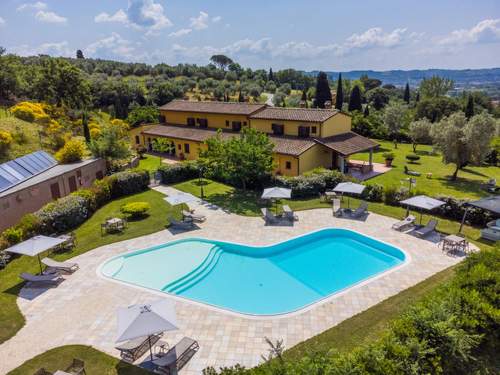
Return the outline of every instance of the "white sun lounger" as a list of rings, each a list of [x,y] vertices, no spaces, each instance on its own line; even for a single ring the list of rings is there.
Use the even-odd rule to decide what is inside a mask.
[[[404,219],[392,225],[392,229],[396,230],[401,231],[407,228],[412,225],[415,221],[416,220],[414,216],[413,215],[409,215]]]
[[[436,220],[433,219],[429,220],[429,221],[426,226],[418,229],[414,231],[415,235],[422,238],[427,236],[433,232],[434,232],[435,229],[438,223]]]
[[[43,258],[41,262],[51,269],[53,269],[66,272],[68,273],[72,273],[79,269],[79,267],[77,263],[67,262],[60,262],[47,257]]]

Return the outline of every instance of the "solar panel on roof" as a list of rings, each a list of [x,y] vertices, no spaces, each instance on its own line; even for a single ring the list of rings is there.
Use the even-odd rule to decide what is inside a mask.
[[[4,191],[30,178],[43,172],[56,165],[57,161],[50,155],[43,151],[38,151],[2,164],[0,164],[0,192]]]

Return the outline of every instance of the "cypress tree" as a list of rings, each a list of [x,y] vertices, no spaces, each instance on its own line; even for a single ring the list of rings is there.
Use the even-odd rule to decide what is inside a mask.
[[[273,73],[272,68],[269,69],[268,80],[270,81],[274,81],[274,77]]]
[[[420,95],[418,91],[416,95],[415,101],[418,103],[420,99]]]
[[[352,90],[350,96],[348,107],[348,110],[351,112],[356,110],[361,112],[362,108],[361,97],[361,92],[358,86],[356,84]]]
[[[76,58],[79,59],[84,59],[84,56],[82,50],[78,49],[76,52]]]
[[[88,144],[91,140],[90,131],[89,132],[88,122],[88,118],[86,112],[83,112],[82,115],[82,122],[83,132],[85,139],[85,140]]]
[[[332,97],[326,73],[322,72],[319,72],[317,78],[316,88],[315,105],[320,108],[325,108],[325,101],[331,101]]]
[[[241,90],[239,91],[238,102],[244,102],[244,98],[242,94]]]
[[[302,92],[301,101],[303,101],[305,104],[305,108],[308,108],[307,95],[306,89],[305,88]]]
[[[368,117],[369,115],[369,107],[370,106],[366,105],[364,111],[364,117]]]
[[[341,73],[339,73],[339,76],[337,84],[336,97],[335,108],[339,110],[343,109],[342,108],[343,100],[343,93],[342,80]]]
[[[404,94],[404,98],[403,98],[406,103],[409,104],[410,102],[410,90],[409,83],[406,83]]]
[[[467,119],[470,119],[474,114],[474,101],[472,95],[469,94],[467,104],[465,110],[465,115]]]

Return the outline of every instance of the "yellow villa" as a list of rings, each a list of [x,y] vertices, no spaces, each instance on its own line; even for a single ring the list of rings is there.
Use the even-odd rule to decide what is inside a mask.
[[[222,137],[234,137],[245,127],[254,128],[267,134],[274,145],[275,173],[288,176],[295,176],[318,167],[347,171],[347,160],[350,155],[363,151],[370,151],[370,157],[366,168],[371,169],[372,165],[371,157],[372,151],[378,144],[351,131],[351,116],[334,109],[281,108],[268,106],[264,104],[255,104],[232,102],[211,102],[175,100],[160,107],[161,123],[153,125],[144,125],[131,131],[131,142],[135,148],[143,146],[152,151],[152,143],[155,138],[162,137],[167,139],[173,144],[171,155],[182,160],[193,160],[198,158],[200,150],[206,147],[205,141],[216,134],[217,129],[222,129]]]

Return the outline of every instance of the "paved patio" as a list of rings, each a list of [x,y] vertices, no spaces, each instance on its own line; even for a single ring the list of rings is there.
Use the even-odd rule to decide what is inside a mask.
[[[185,335],[200,341],[200,350],[182,370],[181,375],[198,374],[207,366],[224,366],[239,363],[245,366],[253,366],[261,362],[261,356],[268,348],[263,338],[283,339],[286,347],[290,347],[327,329],[395,294],[460,261],[460,258],[444,255],[436,242],[418,239],[389,229],[396,220],[371,213],[364,222],[334,218],[330,209],[320,209],[298,212],[299,220],[292,226],[265,226],[262,219],[234,215],[205,203],[193,203],[192,208],[208,217],[207,221],[199,226],[198,230],[176,234],[166,230],[150,235],[100,247],[74,258],[80,265],[80,269],[55,288],[43,291],[24,288],[17,302],[26,319],[26,325],[11,339],[0,346],[0,373],[4,374],[31,358],[51,348],[71,344],[82,344],[89,345],[115,356],[116,310],[120,307],[159,298],[171,298],[175,304],[180,331],[166,333],[164,337],[172,346]],[[172,297],[116,283],[96,276],[97,267],[108,258],[131,250],[145,248],[175,239],[193,236],[240,242],[255,245],[264,245],[281,241],[298,235],[325,227],[336,227],[352,229],[377,238],[401,248],[411,257],[411,261],[402,267],[339,294],[305,311],[282,317],[262,318],[256,319],[219,311]],[[161,186],[154,188],[164,193],[172,193],[172,188]]]

